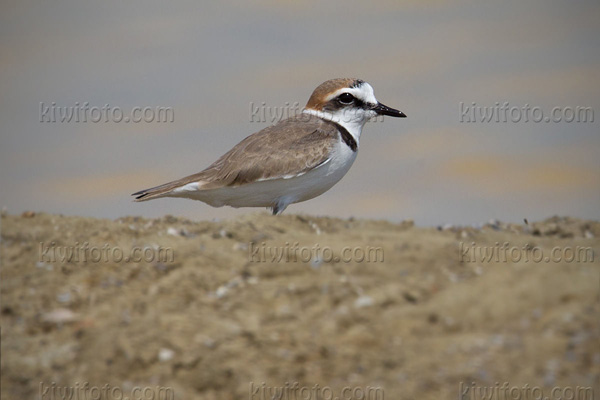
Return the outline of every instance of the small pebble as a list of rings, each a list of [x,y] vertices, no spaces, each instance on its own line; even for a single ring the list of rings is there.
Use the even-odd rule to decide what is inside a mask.
[[[176,228],[170,227],[167,230],[167,235],[174,236],[180,236],[180,230],[179,232]]]
[[[169,227],[167,230],[167,235],[180,237],[187,237],[191,236],[188,232],[188,231],[183,228],[179,229],[177,229],[173,227]]]
[[[320,235],[322,232],[320,228],[319,228],[317,224],[311,221],[310,220],[310,225],[314,230],[317,235]]]
[[[45,322],[59,324],[63,323],[67,323],[75,321],[78,319],[78,315],[72,311],[68,309],[64,308],[59,308],[44,314],[41,319]]]
[[[419,295],[414,291],[405,291],[403,294],[404,299],[413,304],[418,302],[419,300]]]
[[[171,360],[174,357],[175,353],[173,350],[166,348],[162,348],[159,350],[158,357],[159,361],[164,362]]]
[[[225,286],[221,286],[216,290],[215,295],[218,297],[216,298],[221,298],[225,296],[228,293],[229,289]]]
[[[354,303],[354,307],[356,308],[360,308],[369,307],[374,305],[374,301],[372,297],[364,295],[357,298]]]
[[[322,256],[318,256],[311,260],[310,264],[312,269],[319,270],[324,261]]]
[[[57,301],[60,303],[66,303],[70,302],[71,298],[71,296],[70,292],[63,292],[65,293],[58,294],[57,297]]]
[[[212,236],[214,239],[225,238],[232,238],[233,236],[231,233],[224,229],[222,229],[218,232],[214,232]]]
[[[487,224],[487,226],[491,227],[494,230],[500,230],[501,228],[500,224],[501,224],[499,220],[495,219],[490,219]]]
[[[36,263],[36,267],[39,268],[43,268],[49,271],[52,271],[53,269],[53,265],[45,263],[45,262],[40,261]]]
[[[236,242],[232,247],[234,251],[247,251],[248,249],[248,243]]]

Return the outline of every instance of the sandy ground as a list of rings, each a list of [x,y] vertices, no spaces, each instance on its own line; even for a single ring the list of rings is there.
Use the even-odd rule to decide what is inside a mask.
[[[286,388],[289,400],[304,386],[303,398],[362,398],[408,399],[458,399],[477,399],[480,388],[497,388],[516,387],[525,399],[527,387],[543,390],[546,397],[555,386],[569,399],[569,389],[588,388],[600,399],[600,278],[599,273],[600,223],[560,217],[516,226],[493,222],[480,227],[415,228],[410,221],[398,224],[382,221],[348,220],[291,215],[273,217],[262,212],[223,222],[196,222],[169,216],[154,220],[132,217],[110,220],[31,213],[1,217],[1,399],[59,398],[59,388],[117,387],[127,395],[136,387],[171,388],[175,399],[266,399],[269,388]],[[121,250],[126,255],[138,248],[149,261],[118,261]],[[499,251],[490,261],[477,252],[485,248]],[[68,258],[69,246],[80,256]],[[106,246],[101,261],[96,256]]]

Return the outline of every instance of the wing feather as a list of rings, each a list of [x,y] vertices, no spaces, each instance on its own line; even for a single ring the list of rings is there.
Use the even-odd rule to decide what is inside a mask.
[[[301,175],[328,162],[336,139],[339,134],[337,128],[332,124],[317,117],[302,114],[298,117],[293,117],[248,136],[203,171],[153,188],[134,193],[138,202],[166,195],[175,189],[197,181],[201,191],[227,186],[235,187],[253,182],[274,179],[287,179]]]

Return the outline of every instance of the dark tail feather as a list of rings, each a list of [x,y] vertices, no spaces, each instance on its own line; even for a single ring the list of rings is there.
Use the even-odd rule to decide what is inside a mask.
[[[136,196],[134,200],[135,202],[147,201],[155,198],[162,197],[167,193],[174,189],[173,185],[170,183],[151,188],[142,190],[132,194],[132,196]]]
[[[193,182],[197,182],[202,180],[204,176],[204,171],[199,173],[192,175],[151,188],[142,190],[132,194],[132,196],[136,196],[134,201],[138,202],[150,200],[156,198],[165,197],[169,196],[169,193],[178,188],[186,185]],[[178,197],[176,195],[172,197]]]

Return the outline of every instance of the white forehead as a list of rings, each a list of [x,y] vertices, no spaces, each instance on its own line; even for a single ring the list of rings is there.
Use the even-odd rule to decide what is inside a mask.
[[[339,89],[327,96],[326,101],[328,101],[338,96],[343,93],[349,93],[366,103],[373,104],[377,104],[378,102],[374,95],[373,87],[367,82],[363,82],[356,87],[350,88],[343,88]]]

